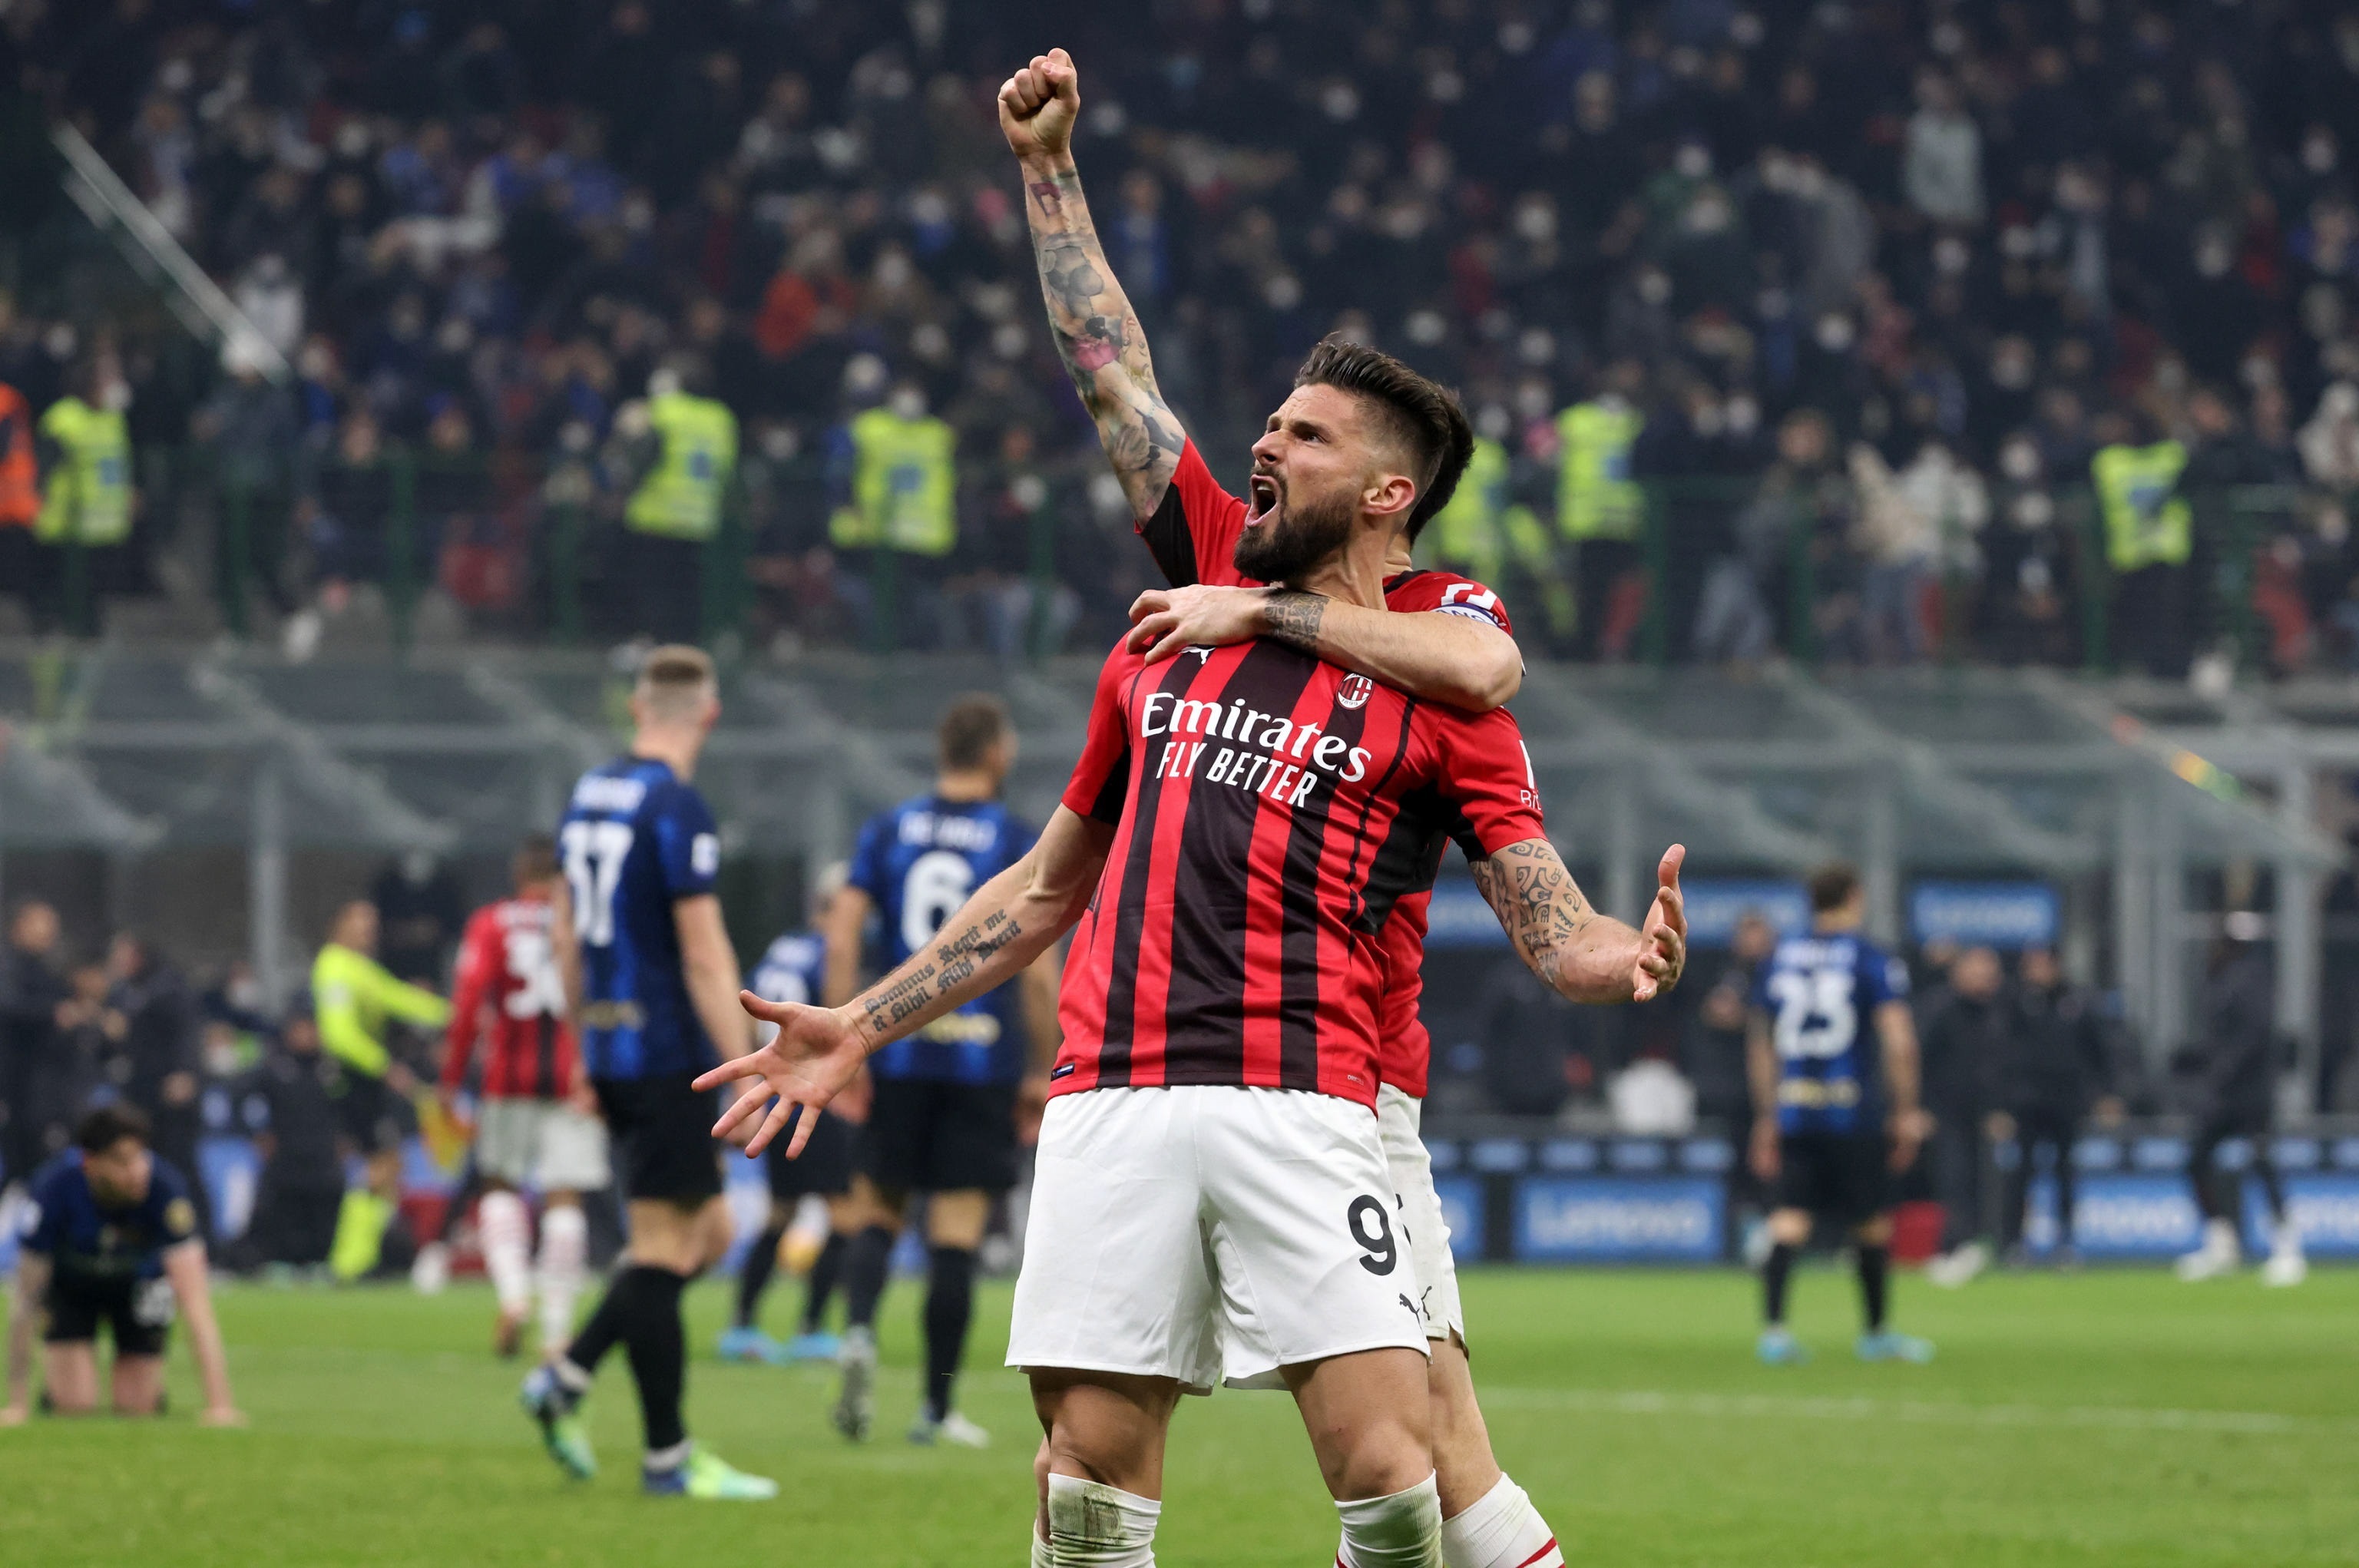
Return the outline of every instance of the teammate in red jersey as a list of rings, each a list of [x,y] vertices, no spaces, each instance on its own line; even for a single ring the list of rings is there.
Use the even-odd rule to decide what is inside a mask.
[[[1419,506],[1386,562],[1385,608],[1428,615],[1372,615],[1299,592],[1259,585],[1236,570],[1233,555],[1248,507],[1221,488],[1162,399],[1141,328],[1099,245],[1069,152],[1079,88],[1070,61],[1060,53],[1036,60],[1002,93],[1002,127],[1025,167],[1027,207],[1048,309],[1066,360],[1135,509],[1140,533],[1172,589],[1144,593],[1133,607],[1134,646],[1163,659],[1185,648],[1231,644],[1272,629],[1300,640],[1306,629],[1323,657],[1427,698],[1480,710],[1506,702],[1518,686],[1521,667],[1506,611],[1495,592],[1456,573],[1416,570],[1408,548],[1446,496],[1437,493]],[[1450,1568],[1562,1568],[1554,1531],[1496,1461],[1473,1387],[1455,1262],[1419,1125],[1431,1048],[1419,1009],[1428,891],[1405,893],[1380,931],[1386,974],[1379,1048],[1378,1121],[1402,1225],[1420,1283],[1419,1302],[1434,1348],[1430,1367],[1436,1465]]]
[[[1005,978],[1079,922],[1061,996],[1065,1045],[1045,1127],[1008,1358],[1028,1369],[1047,1437],[1033,1560],[1150,1564],[1165,1431],[1179,1394],[1223,1381],[1280,1382],[1296,1395],[1342,1519],[1341,1564],[1439,1564],[1441,1519],[1432,1470],[1425,1330],[1390,1214],[1390,1182],[1374,1119],[1381,929],[1393,900],[1428,874],[1435,833],[1458,837],[1526,962],[1565,994],[1590,1002],[1645,998],[1675,983],[1685,957],[1674,848],[1644,932],[1594,914],[1547,842],[1514,720],[1427,704],[1267,637],[1155,664],[1125,648],[1107,661],[1081,766],[1038,846],[944,923],[933,942],[844,1009],[831,1012],[742,1000],[782,1029],[777,1040],[701,1081],[755,1078],[716,1129],[727,1133],[778,1100],[750,1148],[777,1134],[794,1105],[824,1106],[875,1048]],[[1333,342],[1321,346],[1256,452],[1256,501],[1234,546],[1238,570],[1380,615],[1385,558],[1418,506],[1447,497],[1471,441],[1454,399],[1386,355]]]
[[[478,1038],[487,1044],[477,1113],[475,1158],[485,1188],[477,1211],[484,1256],[499,1306],[495,1343],[503,1356],[516,1354],[538,1284],[544,1355],[560,1353],[571,1338],[574,1306],[584,1279],[587,1234],[579,1194],[605,1186],[610,1179],[606,1133],[590,1105],[572,1030],[565,1019],[563,992],[550,931],[558,866],[553,840],[537,833],[526,839],[511,862],[515,893],[473,913],[462,937],[440,1090],[447,1110],[465,1083]],[[538,1269],[531,1259],[529,1213],[520,1189],[529,1184],[541,1191],[543,1204]]]

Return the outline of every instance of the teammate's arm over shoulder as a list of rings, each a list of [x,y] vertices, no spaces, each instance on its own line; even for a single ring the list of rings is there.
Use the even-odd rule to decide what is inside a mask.
[[[1080,104],[1077,71],[1061,48],[1035,58],[1004,82],[997,98],[1000,125],[1022,169],[1026,211],[1054,342],[1138,519],[1154,513],[1180,462],[1185,439],[1157,383],[1143,329],[1112,269],[1091,216],[1070,147]]]
[[[1685,962],[1686,924],[1678,878],[1685,850],[1674,844],[1658,866],[1658,889],[1642,929],[1599,913],[1586,898],[1553,846],[1544,836],[1509,844],[1471,864],[1477,887],[1494,909],[1517,953],[1536,975],[1573,1002],[1601,1004],[1649,1000],[1677,985]]]

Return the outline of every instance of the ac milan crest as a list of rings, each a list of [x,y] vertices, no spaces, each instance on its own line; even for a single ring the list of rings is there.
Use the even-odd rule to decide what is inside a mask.
[[[1344,678],[1338,691],[1337,702],[1347,710],[1356,710],[1364,706],[1373,693],[1374,682],[1364,675],[1352,674]]]

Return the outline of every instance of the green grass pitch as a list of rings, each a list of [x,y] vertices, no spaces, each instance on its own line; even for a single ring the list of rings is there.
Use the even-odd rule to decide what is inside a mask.
[[[1860,1366],[1849,1355],[1854,1295],[1847,1277],[1821,1268],[1798,1279],[1797,1330],[1819,1353],[1809,1367],[1769,1370],[1750,1360],[1754,1287],[1738,1273],[1475,1271],[1466,1280],[1477,1372],[1498,1453],[1552,1521],[1573,1564],[1903,1568],[2055,1564],[2272,1568],[2359,1561],[2359,1271],[2322,1270],[2300,1290],[2266,1293],[2250,1279],[2189,1287],[2153,1272],[1995,1278],[1952,1295],[1902,1281],[1897,1316],[1940,1345],[1932,1367]],[[403,1290],[225,1290],[222,1308],[248,1431],[201,1431],[191,1367],[175,1349],[173,1416],[161,1423],[38,1421],[0,1435],[0,1561],[13,1565],[484,1564],[1023,1564],[1036,1434],[1020,1379],[997,1368],[1008,1292],[986,1292],[963,1404],[998,1440],[986,1453],[913,1450],[899,1436],[914,1407],[917,1290],[897,1283],[887,1301],[877,1440],[853,1449],[825,1425],[831,1374],[719,1366],[708,1357],[726,1300],[716,1285],[693,1291],[690,1427],[733,1463],[782,1480],[780,1501],[745,1506],[644,1499],[636,1491],[636,1413],[619,1355],[604,1371],[593,1409],[605,1474],[584,1486],[560,1480],[512,1400],[519,1369],[488,1356],[489,1297],[478,1287],[424,1301]],[[1226,1393],[1182,1404],[1175,1433],[1158,1555],[1169,1565],[1330,1563],[1336,1527],[1289,1403],[1281,1395]]]

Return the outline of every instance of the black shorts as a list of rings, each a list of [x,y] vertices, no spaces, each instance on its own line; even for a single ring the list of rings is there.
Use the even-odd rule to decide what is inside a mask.
[[[977,1190],[997,1193],[1015,1185],[1017,1155],[1013,1117],[1017,1086],[1012,1083],[973,1084],[935,1080],[878,1078],[871,1114],[858,1140],[860,1171],[880,1188],[895,1192]]]
[[[807,1195],[839,1196],[849,1192],[853,1164],[854,1127],[840,1116],[829,1113],[819,1116],[802,1153],[789,1160],[784,1154],[803,1111],[799,1111],[766,1149],[764,1157],[770,1192],[775,1199],[790,1202]]]
[[[1893,1176],[1889,1163],[1890,1147],[1882,1134],[1820,1133],[1782,1134],[1779,1144],[1780,1170],[1776,1187],[1775,1207],[1799,1210],[1856,1226],[1884,1213],[1892,1206]]]
[[[701,1203],[723,1192],[719,1147],[711,1132],[717,1115],[714,1094],[690,1088],[695,1074],[683,1073],[636,1079],[593,1079],[592,1089],[614,1143],[614,1165],[625,1198],[670,1201],[679,1203]]]
[[[344,1090],[338,1105],[343,1132],[365,1157],[396,1149],[418,1127],[415,1108],[408,1099],[393,1091],[384,1079],[347,1069],[342,1075]]]
[[[61,1273],[53,1275],[46,1292],[47,1326],[43,1338],[49,1344],[78,1344],[94,1342],[101,1323],[108,1326],[116,1356],[158,1356],[163,1355],[175,1308],[175,1298],[168,1279],[92,1279]]]

